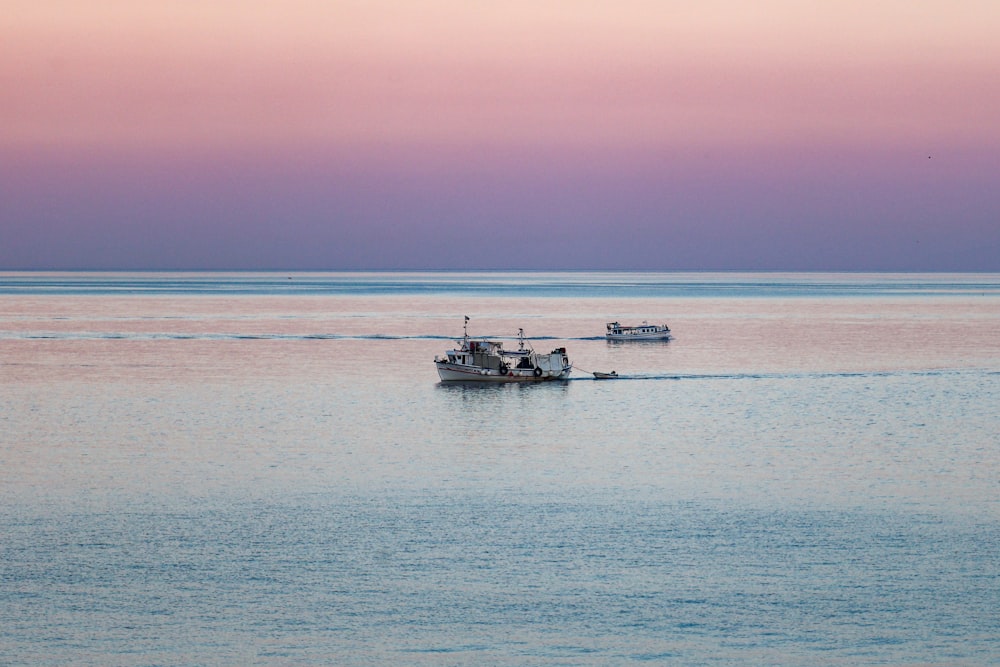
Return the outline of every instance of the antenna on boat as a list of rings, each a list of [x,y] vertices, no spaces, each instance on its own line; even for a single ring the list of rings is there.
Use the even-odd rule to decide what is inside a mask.
[[[523,328],[519,328],[518,331],[519,350],[524,351],[524,333]]]
[[[464,316],[464,325],[463,330],[464,334],[463,338],[466,343],[468,342],[468,335],[467,331],[468,323],[470,319],[468,316]]]

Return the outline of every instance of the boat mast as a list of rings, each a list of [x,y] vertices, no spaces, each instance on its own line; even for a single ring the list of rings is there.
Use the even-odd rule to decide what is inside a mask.
[[[524,335],[523,328],[519,328],[518,341],[519,339],[519,351],[523,351],[524,349]]]

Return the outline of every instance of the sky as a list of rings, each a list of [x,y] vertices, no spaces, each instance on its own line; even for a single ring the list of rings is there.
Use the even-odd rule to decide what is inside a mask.
[[[994,0],[613,0],[419,0],[0,0],[0,269],[200,269],[337,270],[386,269],[1000,271],[1000,4]]]

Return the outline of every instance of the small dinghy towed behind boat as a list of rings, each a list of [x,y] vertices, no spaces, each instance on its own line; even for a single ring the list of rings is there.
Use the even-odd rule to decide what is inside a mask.
[[[645,320],[640,326],[625,326],[616,321],[607,323],[606,328],[606,340],[612,341],[668,340],[672,337],[669,327],[665,324],[659,325],[650,324]]]
[[[617,379],[618,375],[616,371],[606,372],[595,371],[591,373],[594,377],[594,378],[599,380],[606,379]]]
[[[471,340],[467,332],[469,317],[465,316],[464,336],[458,348],[450,350],[442,357],[434,357],[441,381],[487,382],[502,383],[554,380],[567,378],[573,367],[567,356],[565,348],[557,348],[547,354],[536,353],[524,336],[523,329],[519,329],[517,350],[504,350],[502,342],[483,339]]]

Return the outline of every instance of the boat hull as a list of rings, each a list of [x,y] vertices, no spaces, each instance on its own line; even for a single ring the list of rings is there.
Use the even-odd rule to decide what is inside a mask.
[[[655,333],[618,334],[606,334],[606,340],[611,341],[637,341],[670,340],[671,336],[670,332],[657,332]]]
[[[541,371],[540,375],[529,369],[511,369],[502,374],[498,371],[442,362],[436,362],[437,370],[441,381],[446,382],[516,383],[537,382],[566,379],[570,374],[572,366],[566,366],[557,371]]]

